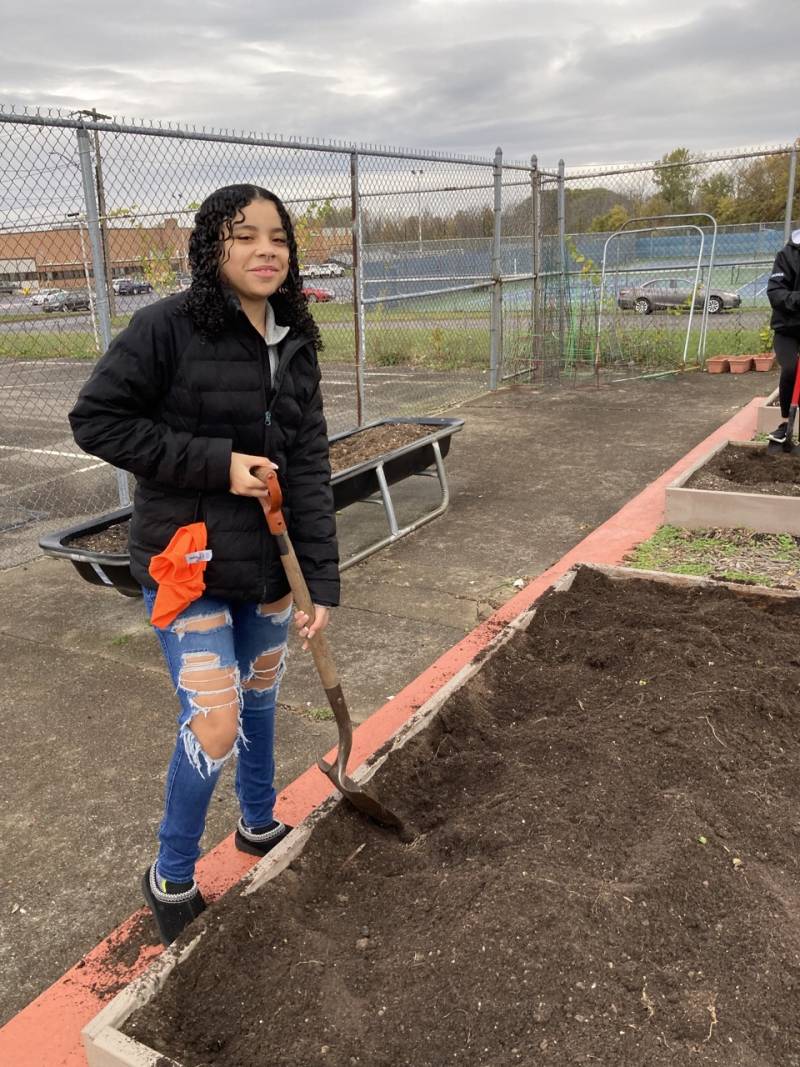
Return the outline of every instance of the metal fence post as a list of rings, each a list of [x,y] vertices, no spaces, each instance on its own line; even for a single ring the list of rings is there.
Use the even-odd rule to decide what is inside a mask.
[[[502,150],[499,146],[495,151],[493,172],[494,188],[493,231],[491,261],[492,291],[490,337],[490,369],[489,386],[492,391],[497,389],[502,352],[502,314],[503,308],[501,246],[502,182]]]
[[[363,238],[362,215],[359,182],[359,157],[357,152],[352,152],[350,158],[351,196],[352,253],[353,266],[352,271],[354,322],[357,426],[363,425],[366,413],[365,381],[366,375],[366,344],[364,310],[363,275]]]
[[[567,284],[566,228],[565,211],[565,161],[561,158],[558,162],[557,193],[558,237],[560,264],[558,313],[559,357],[559,369],[564,359],[565,353],[565,320]]]
[[[113,289],[113,273],[107,231],[107,212],[102,167],[100,135],[96,127],[93,132],[95,155],[95,170],[96,188],[105,272],[110,313],[113,318],[115,312],[115,295]],[[91,118],[95,123],[99,120],[111,120],[112,116],[99,113],[96,108],[78,110],[77,114]]]
[[[784,227],[784,242],[788,242],[791,236],[792,228],[793,205],[795,190],[797,156],[797,141],[791,148],[789,167],[789,171],[785,212]]]
[[[81,128],[76,131],[82,180],[86,219],[93,273],[95,299],[100,337],[103,349],[109,348],[112,338],[112,334],[102,239],[99,220],[88,130]],[[127,475],[124,471],[115,468],[116,472],[119,501],[122,506],[130,503]]]
[[[541,316],[541,282],[540,278],[541,260],[541,178],[538,168],[538,157],[534,153],[531,157],[531,209],[532,257],[531,326],[532,360],[542,359]]]

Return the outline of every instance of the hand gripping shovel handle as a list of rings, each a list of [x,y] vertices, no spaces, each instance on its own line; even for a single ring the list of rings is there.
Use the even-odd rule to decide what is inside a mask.
[[[322,760],[318,761],[319,768],[330,777],[335,766],[333,781],[335,785],[345,784],[346,768],[352,745],[352,725],[329,644],[324,632],[317,632],[309,642],[314,662],[336,721],[338,730],[338,747],[335,765],[331,765]],[[282,510],[282,494],[276,473],[270,468],[260,467],[255,469],[255,475],[267,485],[269,497],[260,499],[270,531],[276,539],[282,564],[292,592],[295,605],[313,621],[315,617],[315,609],[304,577],[289,537]]]

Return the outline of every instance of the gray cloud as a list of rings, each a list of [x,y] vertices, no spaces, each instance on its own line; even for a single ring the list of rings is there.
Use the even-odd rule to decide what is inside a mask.
[[[43,0],[25,17],[6,22],[0,53],[0,98],[10,103],[70,107],[95,105],[105,112],[278,133],[430,148],[488,156],[499,143],[508,157],[526,159],[533,151],[550,164],[562,155],[571,163],[655,158],[678,144],[699,150],[728,145],[782,143],[798,135],[791,56],[779,56],[780,43],[798,40],[800,6],[793,0],[718,2],[674,0],[667,11],[644,11],[631,0],[548,3],[529,0],[421,0],[382,5],[365,0],[306,0],[299,6],[238,0],[193,5],[181,0],[139,3],[134,17],[129,9],[98,6],[77,0],[66,6]]]

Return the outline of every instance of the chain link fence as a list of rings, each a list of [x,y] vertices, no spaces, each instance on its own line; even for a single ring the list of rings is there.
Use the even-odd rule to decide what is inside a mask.
[[[4,417],[0,454],[0,538],[4,562],[17,562],[56,517],[59,526],[128,502],[128,477],[82,454],[72,442],[66,416],[95,361],[139,306],[189,287],[188,240],[196,208],[210,191],[228,183],[249,181],[277,191],[294,217],[304,287],[322,335],[323,389],[330,432],[343,431],[386,416],[434,414],[495,385],[501,355],[491,317],[498,318],[492,249],[500,240],[495,200],[501,172],[497,161],[336,144],[318,144],[250,135],[112,121],[96,116],[0,111],[0,168],[4,176],[0,205],[0,394]]]
[[[766,284],[775,254],[787,239],[796,216],[796,146],[786,146],[700,156],[679,147],[654,164],[569,169],[560,164],[557,171],[541,172],[538,181],[541,206],[541,271],[537,295],[542,309],[538,351],[543,374],[573,381],[601,376],[613,379],[701,366],[709,356],[758,353],[771,349]]]
[[[760,351],[768,347],[766,278],[794,214],[796,150],[791,146],[703,157],[678,149],[654,163],[610,167],[541,169],[535,156],[525,164],[494,158],[464,158],[428,153],[109,120],[95,113],[19,113],[0,108],[0,399],[0,566],[32,556],[40,531],[110,509],[128,500],[128,478],[77,450],[65,417],[96,359],[137,308],[189,286],[187,253],[194,212],[207,194],[221,185],[247,180],[277,191],[294,217],[304,285],[322,334],[323,391],[331,433],[385,417],[434,414],[505,383],[615,379],[701,365],[708,355]]]

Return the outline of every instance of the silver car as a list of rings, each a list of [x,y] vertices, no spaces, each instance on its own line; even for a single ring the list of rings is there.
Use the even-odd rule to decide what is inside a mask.
[[[689,307],[694,286],[692,281],[682,277],[659,277],[647,281],[638,286],[621,289],[618,294],[617,304],[622,309],[632,309],[645,316],[656,310],[674,307]],[[712,289],[708,296],[708,310],[710,315],[720,313],[725,309],[738,308],[741,304],[741,298],[738,293],[716,289]],[[695,308],[703,308],[707,291],[699,284],[695,298]]]

